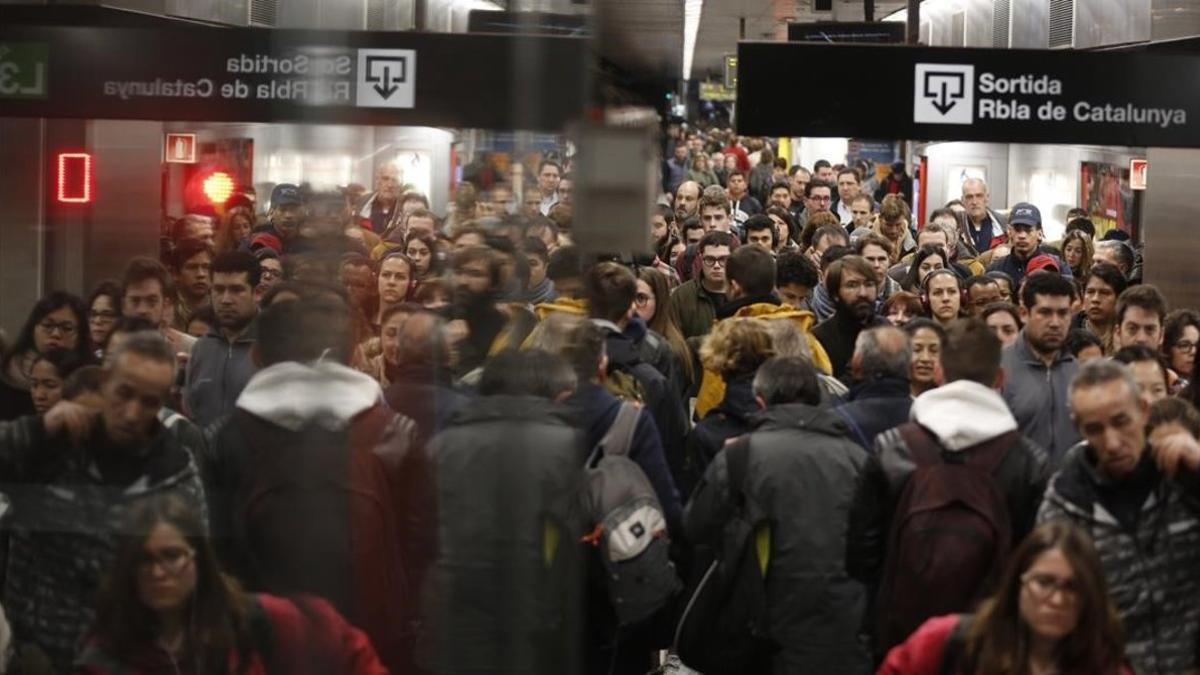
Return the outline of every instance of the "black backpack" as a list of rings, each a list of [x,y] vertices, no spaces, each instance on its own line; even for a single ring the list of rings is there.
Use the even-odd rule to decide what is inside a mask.
[[[897,427],[917,467],[903,488],[892,521],[879,599],[879,647],[884,651],[902,642],[929,617],[970,611],[976,601],[985,595],[1005,564],[1012,545],[1012,527],[1007,501],[993,473],[1021,438],[1015,430],[958,452],[944,452],[931,433],[913,422]]]
[[[778,648],[769,638],[765,588],[765,577],[770,548],[769,529],[765,522],[752,522],[748,507],[745,486],[749,454],[749,440],[744,438],[725,448],[733,515],[724,527],[716,556],[691,594],[676,629],[675,650],[684,664],[707,675],[739,675],[767,672],[771,656]]]

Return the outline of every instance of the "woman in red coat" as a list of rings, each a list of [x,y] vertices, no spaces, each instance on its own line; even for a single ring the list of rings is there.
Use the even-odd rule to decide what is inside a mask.
[[[166,496],[147,501],[131,512],[128,535],[118,552],[116,564],[101,593],[95,627],[76,663],[76,672],[91,675],[236,675],[310,674],[387,675],[366,635],[346,622],[326,601],[310,597],[291,600],[265,595],[245,594],[235,581],[222,573],[198,515],[176,496]]]
[[[950,615],[930,619],[900,645],[891,650],[879,670],[879,675],[939,675],[946,673],[970,675],[1133,675],[1125,664],[1123,631],[1097,554],[1087,535],[1068,523],[1054,522],[1037,527],[1014,553],[995,594],[981,603],[974,615]]]

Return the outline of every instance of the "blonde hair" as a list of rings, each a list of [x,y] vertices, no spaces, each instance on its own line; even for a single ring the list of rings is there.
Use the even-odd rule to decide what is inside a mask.
[[[754,318],[731,318],[718,323],[704,341],[700,351],[701,361],[706,368],[717,373],[725,378],[754,373],[760,365],[775,355],[771,336],[763,320]]]

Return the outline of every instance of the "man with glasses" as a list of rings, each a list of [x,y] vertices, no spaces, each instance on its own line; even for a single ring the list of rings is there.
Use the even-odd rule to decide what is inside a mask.
[[[987,184],[982,179],[970,178],[962,182],[962,200],[968,216],[968,231],[977,252],[981,253],[1006,242],[1006,223],[993,211],[989,209],[990,195]]]
[[[713,231],[706,234],[700,241],[697,247],[701,262],[699,277],[692,279],[675,289],[671,297],[671,303],[680,320],[680,328],[685,338],[700,337],[709,334],[716,317],[717,309],[726,302],[727,285],[726,266],[732,251],[736,246],[734,238],[729,232]]]
[[[113,348],[103,367],[100,410],[96,411],[63,400],[40,417],[31,416],[0,424],[0,476],[12,501],[11,539],[4,593],[6,612],[17,638],[43,651],[57,672],[69,672],[81,639],[94,621],[94,599],[99,577],[115,563],[113,559],[125,514],[139,501],[170,492],[179,494],[202,514],[206,512],[203,488],[193,458],[202,452],[197,436],[183,434],[191,425],[165,425],[158,420],[175,379],[176,361],[174,350],[156,331],[143,331],[130,335]]]
[[[1126,632],[1125,653],[1137,673],[1195,672],[1200,663],[1196,646],[1200,638],[1200,577],[1194,573],[1200,566],[1200,516],[1196,504],[1200,450],[1192,436],[1172,423],[1146,433],[1152,415],[1128,366],[1109,359],[1095,359],[1082,366],[1070,386],[1070,409],[1083,443],[1073,448],[1051,481],[1038,514],[1038,522],[1066,520],[1085,530],[1095,543],[1111,593]]]
[[[805,187],[804,211],[798,218],[799,222],[798,226],[802,230],[809,220],[817,213],[830,212],[832,204],[832,188],[831,184],[814,177]]]

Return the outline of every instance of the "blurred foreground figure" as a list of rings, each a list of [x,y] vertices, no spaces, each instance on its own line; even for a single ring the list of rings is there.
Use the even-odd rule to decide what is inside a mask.
[[[292,675],[386,675],[366,635],[349,624],[324,600],[299,595],[291,599],[244,593],[236,581],[223,574],[196,512],[177,498],[168,496],[151,499],[133,511],[116,552],[116,562],[101,592],[96,627],[76,663],[76,672],[88,675],[171,673],[182,675],[259,675],[285,673]]]
[[[252,351],[258,370],[237,400],[236,411],[214,438],[214,456],[205,473],[213,507],[213,531],[229,569],[250,590],[280,594],[309,593],[321,596],[367,633],[391,672],[407,672],[408,576],[416,573],[421,529],[418,514],[427,515],[432,510],[413,504],[429,481],[420,477],[419,454],[413,449],[414,423],[386,408],[378,383],[347,365],[355,343],[347,305],[339,299],[314,297],[273,303],[258,318],[259,339]]]
[[[100,576],[112,565],[114,543],[127,510],[137,502],[167,492],[179,491],[203,519],[205,499],[193,457],[200,451],[188,436],[181,435],[182,425],[164,426],[158,418],[175,376],[175,352],[156,330],[131,333],[110,353],[103,372],[100,412],[63,400],[41,417],[26,417],[0,426],[0,487],[13,501],[12,534],[4,594],[7,611],[17,638],[43,649],[59,672],[66,672],[93,617],[93,604]]]
[[[434,673],[458,675],[487,673],[565,675],[579,672],[582,629],[580,614],[582,558],[575,534],[583,528],[571,514],[586,456],[570,410],[558,404],[575,391],[576,375],[563,360],[542,350],[499,353],[485,366],[478,389],[482,397],[453,417],[449,428],[434,438],[429,450],[436,465],[438,502],[437,556],[424,589],[426,630],[418,650],[422,664]]]

